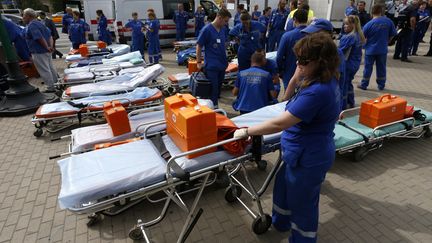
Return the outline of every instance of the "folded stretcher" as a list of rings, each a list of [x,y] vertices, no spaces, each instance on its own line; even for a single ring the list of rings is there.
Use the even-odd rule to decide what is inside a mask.
[[[152,129],[165,124],[160,121],[146,126],[143,140],[71,156],[58,162],[61,169],[62,179],[62,187],[59,197],[59,205],[75,213],[93,214],[94,218],[108,210],[110,215],[115,215],[110,210],[121,202],[127,201],[136,203],[146,196],[151,202],[151,196],[158,192],[162,191],[166,194],[164,206],[159,217],[154,220],[144,223],[140,220],[129,235],[132,239],[147,238],[144,229],[161,221],[166,212],[170,202],[174,202],[189,213],[178,241],[184,240],[199,215],[201,211],[196,212],[197,205],[204,188],[215,173],[223,168],[228,174],[229,186],[226,191],[225,198],[228,202],[240,201],[242,205],[254,219],[252,227],[254,232],[258,234],[266,232],[271,223],[271,217],[263,212],[260,198],[278,169],[282,164],[280,153],[277,161],[260,189],[256,190],[248,176],[243,162],[250,160],[261,161],[261,155],[279,150],[281,133],[268,135],[261,138],[252,138],[256,140],[243,156],[234,156],[224,151],[219,151],[197,157],[193,159],[186,159],[187,155],[205,150],[211,147],[216,147],[234,141],[231,139],[185,153],[181,153],[179,149],[167,135],[161,138],[171,157],[167,162],[146,134],[152,134]],[[380,148],[374,145],[390,137],[418,137],[431,135],[430,126],[432,119],[432,113],[424,111],[425,119],[421,121],[413,118],[409,118],[371,129],[358,123],[358,117],[347,115],[356,110],[348,110],[341,113],[346,117],[336,123],[335,136],[336,152],[343,153],[365,148]],[[286,103],[280,103],[275,105],[265,107],[253,112],[241,115],[232,119],[238,127],[246,127],[255,125],[279,115],[284,111]],[[196,178],[201,180],[194,202],[190,208],[182,201],[180,192],[176,191],[176,186]],[[251,209],[239,199],[243,190],[255,200],[258,212]],[[247,185],[245,185],[236,178],[236,173],[241,170]],[[154,117],[163,119],[163,114],[159,113]]]
[[[159,82],[155,81],[164,71],[165,69],[161,64],[157,64],[152,66],[147,67],[140,72],[136,73],[126,73],[122,75],[117,76],[110,80],[107,80],[95,83],[90,83],[73,86],[67,88],[63,93],[62,98],[66,100],[81,98],[98,95],[108,95],[126,92],[131,91],[138,87],[144,86],[153,87],[157,87],[162,88],[168,84],[163,80]]]
[[[147,87],[139,87],[131,92],[116,95],[100,96],[93,96],[66,102],[60,102],[47,104],[40,106],[32,120],[32,122],[37,129],[34,134],[37,138],[43,134],[43,129],[49,132],[56,132],[76,124],[80,124],[83,120],[90,119],[97,121],[103,119],[103,103],[108,101],[119,100],[128,110],[132,110],[161,104],[162,100],[162,92],[157,89],[151,89]]]

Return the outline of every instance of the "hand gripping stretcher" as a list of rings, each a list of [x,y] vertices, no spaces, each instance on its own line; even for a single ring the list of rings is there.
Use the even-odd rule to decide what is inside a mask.
[[[68,100],[98,95],[108,95],[128,92],[132,91],[138,87],[146,86],[149,87],[156,87],[162,89],[167,85],[167,81],[159,78],[161,80],[157,81],[155,80],[164,72],[165,68],[161,64],[157,64],[152,66],[147,67],[143,70],[137,73],[125,73],[121,75],[115,77],[110,80],[107,80],[95,83],[90,83],[73,86],[69,87],[63,92],[62,96],[63,100]]]
[[[205,186],[209,184],[217,171],[223,170],[227,172],[229,184],[225,196],[226,201],[231,202],[239,201],[246,210],[254,219],[252,227],[254,232],[259,234],[266,232],[271,223],[271,217],[263,212],[260,198],[266,189],[277,170],[282,164],[280,153],[277,161],[259,190],[256,190],[247,173],[244,163],[249,160],[260,161],[262,154],[280,150],[280,133],[263,136],[261,143],[259,138],[254,138],[255,141],[245,154],[238,156],[233,156],[222,150],[187,160],[186,155],[234,141],[230,139],[184,153],[179,150],[168,136],[163,136],[162,140],[167,150],[172,157],[166,161],[149,138],[152,134],[152,128],[162,125],[163,121],[148,124],[144,131],[144,139],[137,141],[108,148],[79,154],[58,161],[62,176],[62,186],[59,198],[59,203],[61,207],[80,214],[93,214],[93,219],[97,219],[102,214],[113,215],[125,209],[111,210],[117,205],[123,205],[127,207],[145,198],[152,202],[165,201],[164,206],[159,217],[147,222],[138,221],[137,225],[131,231],[129,235],[132,239],[144,238],[148,240],[144,229],[160,222],[166,213],[170,202],[173,202],[188,213],[185,224],[178,239],[180,243],[186,238],[202,211],[196,211],[198,203]],[[425,117],[423,121],[412,119],[406,119],[373,129],[366,140],[367,133],[363,136],[357,133],[360,127],[354,118],[347,117],[338,122],[335,129],[335,137],[336,151],[342,153],[369,146],[390,137],[411,137],[430,136],[430,123],[432,119],[432,113],[424,111]],[[234,123],[239,127],[252,126],[277,116],[284,111],[286,102],[262,108],[256,111],[233,118]],[[199,190],[190,208],[184,203],[181,197],[183,193],[176,190],[176,186],[200,178]],[[258,210],[257,212],[248,207],[240,198],[243,190],[254,199]],[[165,193],[165,198],[156,200],[152,198],[153,194],[161,191]],[[235,177],[239,170],[243,172],[245,184]]]
[[[61,102],[45,104],[39,107],[31,121],[37,128],[33,135],[40,138],[45,130],[51,133],[56,132],[76,124],[80,124],[84,120],[100,121],[103,117],[103,103],[106,102],[116,100],[120,101],[129,111],[152,106],[160,105],[162,101],[162,92],[157,89],[153,89],[146,87],[138,87],[134,90],[123,94],[103,96],[92,96],[67,102]]]

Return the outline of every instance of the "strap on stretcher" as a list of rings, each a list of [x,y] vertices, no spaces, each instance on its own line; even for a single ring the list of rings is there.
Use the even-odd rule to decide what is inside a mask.
[[[339,124],[348,129],[360,135],[361,137],[362,135],[363,140],[367,143],[369,142],[369,138],[367,136],[353,128],[352,128],[344,122],[343,122],[339,120],[338,123]]]

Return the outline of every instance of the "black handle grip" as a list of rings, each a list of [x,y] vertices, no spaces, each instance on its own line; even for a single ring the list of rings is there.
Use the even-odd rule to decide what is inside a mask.
[[[51,139],[51,142],[61,140],[61,137],[57,137],[59,138],[55,138]]]
[[[56,155],[54,156],[50,156],[49,158],[50,160],[54,159],[59,158],[62,156],[60,155]]]

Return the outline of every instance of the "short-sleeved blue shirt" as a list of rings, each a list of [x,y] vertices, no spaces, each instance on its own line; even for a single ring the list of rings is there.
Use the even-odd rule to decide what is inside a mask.
[[[278,7],[277,9],[272,10],[272,13],[270,18],[271,30],[284,30],[285,25],[289,12],[286,8],[281,11]]]
[[[334,154],[334,135],[333,131],[340,112],[340,96],[338,84],[336,79],[332,79],[329,83],[324,83],[314,82],[309,87],[301,88],[295,96],[287,103],[286,108],[290,113],[302,121],[282,132],[281,143],[284,161],[290,161],[289,156],[294,154],[298,155],[306,152],[307,154],[316,153],[316,159],[311,158],[309,161],[301,161],[304,167],[318,165],[326,161],[324,157],[319,159],[320,155],[327,156]]]
[[[366,40],[365,46],[365,55],[383,55],[388,53],[388,43],[389,39],[397,34],[395,27],[393,23],[389,18],[384,16],[375,18],[368,22],[363,28],[363,32],[365,36]]]
[[[204,57],[205,64],[204,67],[207,70],[224,71],[228,65],[228,61],[227,60],[225,44],[226,40],[226,32],[225,27],[222,27],[219,32],[216,29],[211,23],[204,26],[199,35],[197,40],[197,44],[203,48],[205,54]]]
[[[262,44],[261,39],[263,37],[266,30],[266,27],[262,24],[257,21],[251,21],[250,27],[250,31],[247,32],[243,30],[243,24],[240,23],[230,30],[229,35],[232,36],[237,37],[240,41],[240,43],[239,52],[246,51],[244,52],[252,53],[258,49],[262,48]]]
[[[133,29],[132,30],[132,36],[135,37],[140,37],[144,36],[144,32],[143,34],[142,29],[144,27],[144,23],[142,21],[138,20],[131,20],[124,26],[127,28]],[[150,22],[149,20],[148,25]]]
[[[87,23],[82,19],[77,19],[79,20],[74,20],[70,23],[69,27],[69,31],[70,37],[72,43],[86,43],[85,34],[86,31],[89,31],[89,27]]]
[[[27,26],[25,29],[25,36],[27,44],[31,53],[35,53],[39,54],[44,53],[50,52],[38,42],[39,39],[44,38],[48,45],[51,35],[51,33],[49,29],[41,22],[37,20],[32,20]]]
[[[264,15],[263,15],[259,17],[258,22],[259,22],[265,26],[267,28],[270,18]]]
[[[261,15],[261,12],[259,11],[254,11],[252,14],[252,19],[254,20],[258,20]]]
[[[181,11],[175,11],[174,15],[173,20],[174,21],[176,25],[176,29],[179,30],[186,30],[187,28],[187,23],[190,17],[188,12],[184,11],[180,12]]]
[[[267,58],[266,60],[266,64],[262,67],[261,68],[266,71],[269,72],[272,78],[272,80],[275,75],[278,75],[278,70],[277,66],[276,61],[272,60]],[[274,90],[279,91],[280,89],[280,84],[274,84]]]
[[[149,20],[148,25],[149,29],[153,31],[147,31],[147,37],[150,43],[151,42],[157,42],[158,39],[159,41],[159,35],[160,23],[158,19],[152,19],[154,20]]]
[[[235,83],[235,87],[239,88],[239,91],[236,103],[234,105],[234,109],[240,111],[244,111],[248,112],[253,111],[268,105],[270,101],[270,91],[274,90],[272,81],[272,77],[270,73],[258,67],[251,67],[251,68],[241,71],[240,72]]]
[[[362,44],[360,40],[360,37],[358,33],[348,33],[350,34],[343,35],[339,43],[339,49],[343,52],[345,59],[345,63],[346,69],[348,69],[354,71],[358,70],[359,67],[361,62],[362,52]]]

